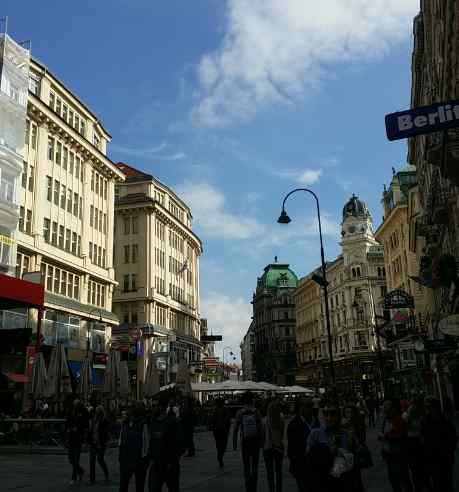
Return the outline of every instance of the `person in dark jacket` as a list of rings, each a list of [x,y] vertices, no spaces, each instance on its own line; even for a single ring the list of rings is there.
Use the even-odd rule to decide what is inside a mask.
[[[148,456],[151,462],[149,477],[149,492],[161,492],[165,483],[169,492],[179,492],[180,466],[180,458],[184,451],[184,447],[181,440],[179,422],[173,411],[169,409],[169,402],[167,396],[159,400],[158,405],[150,422],[150,439]]]
[[[86,437],[88,426],[88,414],[86,409],[83,404],[79,399],[75,399],[70,409],[69,415],[66,420],[66,432],[68,448],[68,455],[70,463],[72,466],[72,476],[70,485],[74,485],[77,481],[81,481],[84,474],[84,470],[80,464],[80,460],[82,445]]]
[[[291,474],[295,477],[299,492],[305,492],[307,483],[306,450],[307,439],[311,430],[320,426],[318,419],[314,415],[314,409],[312,401],[307,401],[300,398],[295,401],[295,414],[293,418],[290,422],[287,428],[287,454],[290,464],[289,469]]]
[[[230,414],[228,410],[224,405],[224,400],[220,398],[216,400],[216,406],[211,419],[211,427],[215,440],[217,452],[217,458],[220,468],[224,466],[223,458],[226,451],[229,433],[230,432],[231,422]]]
[[[105,483],[108,483],[109,477],[107,465],[104,458],[109,437],[109,422],[105,415],[104,407],[100,405],[96,407],[96,408],[94,413],[89,420],[89,431],[88,436],[89,452],[90,474],[90,479],[89,484],[92,485],[95,483],[95,477],[96,459],[103,471],[105,478]]]
[[[128,408],[126,418],[122,423],[119,441],[120,486],[119,492],[128,492],[130,480],[133,474],[135,476],[136,492],[144,492],[145,479],[148,467],[148,459],[149,437],[148,428],[144,409],[142,404],[138,403]]]
[[[181,420],[181,426],[184,436],[185,444],[187,452],[186,457],[195,457],[194,432],[196,421],[195,407],[194,400],[190,397],[185,397],[183,401],[180,414]]]
[[[458,438],[456,430],[453,424],[442,414],[439,399],[431,398],[426,401],[425,407],[426,415],[421,424],[421,437],[424,444],[425,454],[427,466],[427,470],[433,492],[453,492],[453,480],[454,458]]]

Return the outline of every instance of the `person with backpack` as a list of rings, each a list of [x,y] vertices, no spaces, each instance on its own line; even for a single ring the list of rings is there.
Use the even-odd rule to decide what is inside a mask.
[[[267,409],[267,414],[263,421],[263,453],[267,474],[269,492],[282,492],[282,469],[284,453],[284,423],[281,411],[281,404],[276,400],[272,400]]]
[[[148,467],[149,435],[144,408],[141,402],[128,407],[126,417],[121,426],[119,442],[120,485],[119,492],[128,492],[130,479],[133,475],[135,476],[136,492],[144,492],[145,479]]]
[[[242,455],[246,492],[256,492],[257,488],[259,458],[262,441],[262,422],[260,412],[254,408],[253,396],[250,392],[246,392],[243,397],[244,408],[237,413],[235,427],[233,433],[233,448],[236,452],[238,436],[240,432]]]
[[[169,492],[179,492],[180,466],[180,458],[184,451],[185,446],[181,439],[179,421],[169,405],[168,396],[161,397],[150,422],[150,428],[149,459],[151,463],[149,475],[149,492],[161,492],[165,483]]]
[[[231,425],[231,418],[228,410],[225,406],[222,398],[217,399],[215,408],[211,418],[211,429],[213,433],[216,445],[217,453],[217,458],[220,468],[224,466],[223,459],[227,446],[228,437]]]
[[[89,431],[88,436],[89,452],[90,478],[89,485],[95,485],[95,478],[96,458],[105,476],[105,483],[107,484],[109,480],[109,475],[107,465],[104,458],[109,438],[109,422],[105,415],[105,412],[103,406],[99,405],[91,416],[89,423]]]

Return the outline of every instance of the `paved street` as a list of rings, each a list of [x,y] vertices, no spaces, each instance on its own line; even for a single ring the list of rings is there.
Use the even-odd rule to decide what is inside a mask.
[[[69,490],[70,466],[65,455],[14,454],[16,455],[0,455],[0,482],[2,492],[7,492],[19,490],[30,490],[36,492],[55,492]],[[208,432],[196,433],[197,456],[193,458],[182,458],[181,490],[194,490],[202,492],[231,492],[243,490],[242,466],[239,452],[227,452],[225,460],[225,468],[220,471],[216,462],[212,435]],[[364,472],[364,480],[366,487],[366,492],[390,492],[390,487],[387,481],[385,468],[379,452],[379,448],[376,438],[376,431],[370,431],[368,439],[375,463],[374,467]],[[95,486],[90,489],[94,491],[116,491],[118,487],[117,449],[110,449],[107,453],[107,459],[112,478],[112,484],[108,486]],[[285,460],[284,483],[284,492],[296,492],[296,486],[287,469],[287,460]],[[259,492],[267,492],[268,490],[263,460],[260,459],[260,479]],[[88,470],[87,462],[88,455],[83,453],[81,464]],[[458,458],[456,464],[456,477],[459,476]],[[87,488],[83,485],[75,488]],[[100,477],[102,472],[96,470]],[[133,483],[130,490],[134,490]]]

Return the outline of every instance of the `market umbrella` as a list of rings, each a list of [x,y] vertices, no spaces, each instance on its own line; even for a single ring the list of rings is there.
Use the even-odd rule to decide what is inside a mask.
[[[64,346],[59,342],[52,351],[50,364],[48,370],[48,376],[45,391],[45,396],[51,398],[59,398],[72,392],[70,381],[70,372],[69,370]]]
[[[119,395],[124,398],[129,397],[130,393],[129,376],[129,372],[128,368],[127,361],[121,361],[119,368]]]
[[[179,362],[177,371],[176,382],[176,386],[181,389],[182,392],[186,395],[190,395],[192,392],[191,379],[189,369],[187,363],[183,359]]]
[[[88,400],[91,391],[92,379],[92,368],[91,363],[89,359],[85,359],[81,367],[80,376],[77,389],[77,393],[83,397],[83,399]]]
[[[32,375],[28,385],[28,392],[33,398],[37,399],[43,397],[45,394],[46,383],[47,377],[45,364],[43,355],[40,351],[36,356],[33,367]]]
[[[149,398],[156,394],[160,391],[160,386],[159,373],[157,367],[157,361],[156,354],[151,353],[149,358],[144,387],[144,395]]]
[[[108,357],[107,364],[105,372],[103,393],[109,398],[115,399],[119,394],[119,381],[120,359],[120,353],[114,350],[111,350]]]

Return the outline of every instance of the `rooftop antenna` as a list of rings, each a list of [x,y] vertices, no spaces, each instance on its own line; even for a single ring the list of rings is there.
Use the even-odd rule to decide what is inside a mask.
[[[0,24],[4,24],[4,33],[6,34],[8,31],[8,16],[5,16],[0,18]]]

